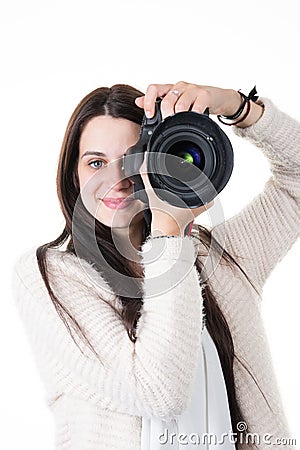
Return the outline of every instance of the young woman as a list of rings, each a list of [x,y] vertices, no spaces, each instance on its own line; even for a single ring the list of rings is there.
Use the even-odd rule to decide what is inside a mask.
[[[107,449],[134,450],[178,448],[260,448],[283,448],[279,441],[290,436],[283,409],[260,311],[263,286],[271,272],[297,239],[300,227],[300,151],[300,124],[278,109],[267,98],[251,99],[233,90],[181,82],[174,84],[150,85],[145,94],[128,85],[116,85],[97,89],[86,96],[75,109],[67,127],[61,151],[57,175],[57,190],[66,226],[58,239],[23,254],[16,263],[14,274],[15,298],[29,337],[56,423],[56,449]],[[201,114],[207,108],[228,124],[233,124],[236,133],[258,145],[268,159],[272,173],[263,191],[238,214],[211,229],[194,224],[191,234],[185,234],[186,226],[215,202],[194,209],[177,208],[158,199],[151,187],[144,162],[140,170],[148,197],[152,218],[150,234],[146,232],[143,203],[133,198],[133,182],[123,175],[122,155],[138,141],[143,114],[153,117],[156,97],[162,97],[161,110],[163,118],[178,112],[192,110]],[[213,267],[206,269],[212,259]]]

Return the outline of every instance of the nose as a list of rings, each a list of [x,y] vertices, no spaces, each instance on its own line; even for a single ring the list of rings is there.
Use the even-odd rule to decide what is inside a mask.
[[[105,175],[106,180],[109,185],[108,188],[118,189],[131,187],[132,183],[130,179],[125,177],[123,168],[123,164],[122,157],[118,159],[110,162],[107,166],[106,177]]]

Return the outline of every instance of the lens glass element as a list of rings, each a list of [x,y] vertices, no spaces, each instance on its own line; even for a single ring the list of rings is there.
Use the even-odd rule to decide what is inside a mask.
[[[204,154],[200,147],[195,143],[191,141],[187,140],[181,140],[172,144],[168,149],[165,162],[167,171],[169,175],[177,180],[181,180],[186,182],[190,182],[199,176],[200,173],[199,170],[202,171],[205,165],[205,159]],[[176,158],[168,158],[168,155],[176,156]]]
[[[167,153],[182,158],[187,162],[194,165],[202,170],[204,166],[204,155],[202,151],[198,145],[191,141],[183,140],[184,141],[179,141],[170,146]]]

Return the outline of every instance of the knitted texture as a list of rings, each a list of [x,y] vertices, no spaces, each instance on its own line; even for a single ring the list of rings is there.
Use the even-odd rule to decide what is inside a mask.
[[[16,262],[13,277],[14,298],[32,348],[37,366],[46,388],[48,404],[52,411],[56,426],[56,450],[140,450],[141,416],[170,419],[184,411],[189,403],[201,342],[201,332],[204,318],[201,280],[194,264],[198,252],[203,264],[207,263],[204,246],[192,236],[154,239],[150,236],[142,246],[140,254],[145,276],[143,283],[143,303],[137,329],[137,340],[132,344],[120,319],[110,306],[121,307],[111,289],[98,272],[84,260],[55,249],[49,250],[47,262],[51,286],[60,300],[76,318],[99,355],[98,359],[84,343],[80,342],[81,351],[75,344],[55,310],[39,271],[34,248],[27,251]],[[299,236],[300,224],[299,204],[300,200],[300,124],[276,108],[270,100],[264,98],[265,111],[258,123],[245,129],[236,129],[236,133],[249,139],[261,149],[269,161],[272,174],[263,191],[238,214],[213,229],[213,236],[222,241],[225,233],[225,249],[234,256],[247,273],[260,293],[268,276]],[[270,433],[273,440],[290,436],[283,408],[261,315],[261,298],[239,271],[234,272],[223,262],[214,266],[210,279],[217,301],[227,320],[233,337],[236,353],[253,375],[264,395],[248,372],[235,359],[234,370],[238,400],[247,423],[252,432],[260,434]],[[256,446],[260,449],[269,449],[271,445],[261,442]],[[284,447],[272,445],[275,450]],[[244,446],[250,450],[251,443]]]

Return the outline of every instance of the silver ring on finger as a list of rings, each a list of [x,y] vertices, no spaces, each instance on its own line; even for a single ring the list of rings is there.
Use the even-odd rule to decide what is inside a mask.
[[[170,89],[170,93],[172,93],[178,97],[179,95],[179,91],[175,89],[171,90]]]

